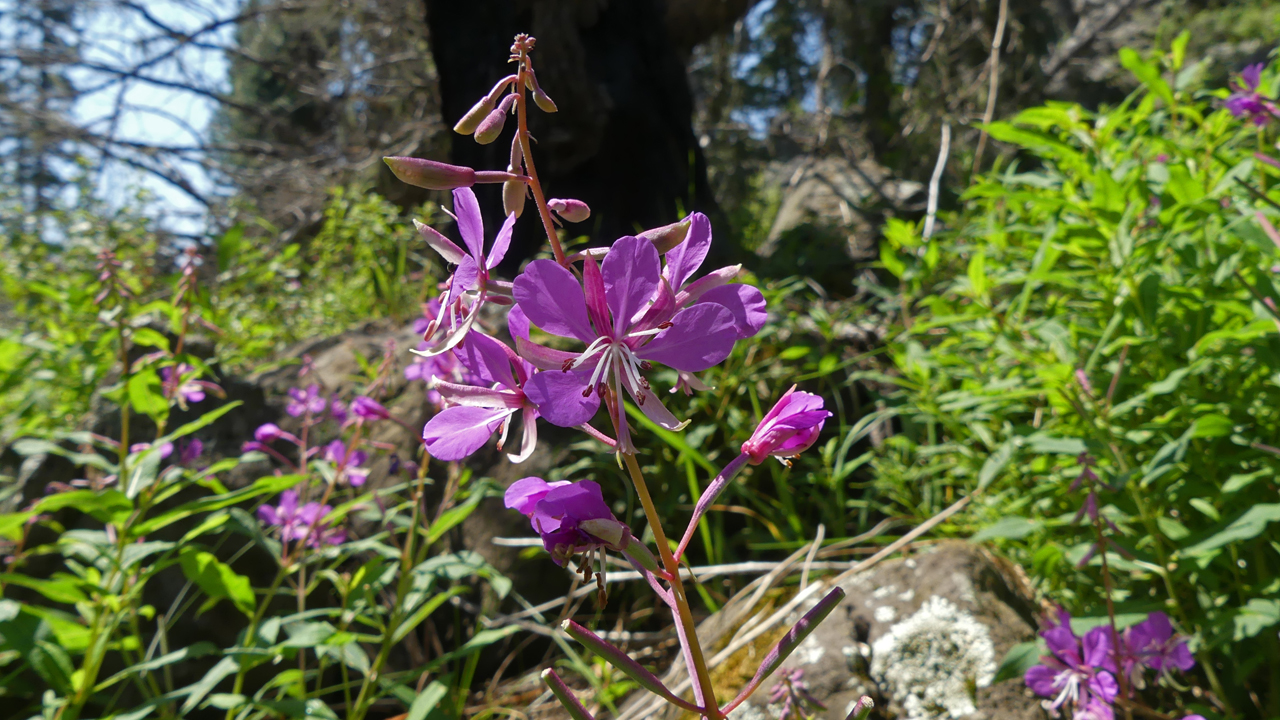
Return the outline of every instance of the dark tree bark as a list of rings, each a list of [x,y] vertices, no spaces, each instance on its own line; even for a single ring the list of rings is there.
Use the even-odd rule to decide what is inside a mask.
[[[603,245],[638,230],[668,223],[695,209],[709,213],[715,222],[719,213],[708,182],[705,160],[692,129],[692,100],[683,60],[696,37],[670,37],[664,0],[425,0],[431,47],[438,71],[443,118],[449,127],[457,121],[505,72],[509,46],[516,32],[527,32],[538,38],[533,57],[540,84],[557,103],[560,112],[548,115],[531,108],[530,121],[537,171],[549,197],[580,198],[592,208],[592,219],[570,229],[590,236],[592,245]],[[482,147],[469,138],[455,135],[450,161],[480,169],[505,169],[515,124],[512,118],[500,140]],[[531,204],[518,223],[503,270],[509,274],[546,241]],[[495,228],[502,218],[499,187],[477,187],[487,226]],[[725,231],[716,249],[725,257],[731,245]]]

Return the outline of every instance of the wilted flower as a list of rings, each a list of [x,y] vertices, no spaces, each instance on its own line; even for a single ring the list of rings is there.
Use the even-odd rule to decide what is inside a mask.
[[[299,417],[305,414],[317,415],[325,411],[327,402],[320,394],[320,387],[316,384],[311,384],[305,390],[298,388],[290,388],[287,392],[291,399],[286,408],[286,412],[293,417]]]
[[[742,446],[741,453],[748,456],[752,464],[758,465],[771,455],[784,460],[796,456],[815,442],[825,421],[832,414],[823,408],[823,401],[821,397],[805,392],[798,392],[793,385],[765,416],[751,436]]]
[[[532,323],[549,333],[579,340],[587,345],[582,353],[569,353],[518,340],[516,349],[532,364],[550,372],[537,373],[524,388],[547,421],[566,428],[586,423],[599,407],[601,390],[611,386],[617,396],[615,423],[620,450],[633,453],[622,403],[624,389],[650,419],[668,430],[683,426],[651,390],[642,372],[651,369],[650,360],[687,372],[701,371],[720,363],[731,351],[737,336],[733,314],[722,306],[707,302],[671,312],[674,300],[669,289],[660,297],[661,272],[659,255],[651,242],[627,235],[614,243],[601,266],[587,254],[581,284],[569,270],[548,259],[534,260],[516,280],[512,291],[518,306]]]
[[[591,551],[603,547],[621,551],[628,545],[631,537],[629,528],[617,520],[605,502],[598,484],[591,481],[558,481],[549,483],[538,477],[527,477],[513,483],[505,493],[505,505],[520,512],[529,518],[534,529],[540,534],[545,547],[557,564],[564,565],[575,553]]]
[[[1059,624],[1040,633],[1052,654],[1041,658],[1041,664],[1028,669],[1024,677],[1026,685],[1036,694],[1049,699],[1043,703],[1052,716],[1059,717],[1062,706],[1069,705],[1073,712],[1073,718],[1088,718],[1092,720],[1113,720],[1114,714],[1111,704],[1118,694],[1118,685],[1114,675],[1116,671],[1110,627],[1092,628],[1081,641],[1070,628],[1070,615],[1064,611],[1059,612]]]
[[[264,505],[258,509],[258,518],[268,525],[279,528],[282,541],[306,540],[306,544],[312,547],[318,547],[322,544],[336,545],[345,541],[345,531],[340,528],[330,527],[320,520],[332,510],[330,506],[312,502],[299,507],[297,491],[282,492],[279,505],[275,507]]]

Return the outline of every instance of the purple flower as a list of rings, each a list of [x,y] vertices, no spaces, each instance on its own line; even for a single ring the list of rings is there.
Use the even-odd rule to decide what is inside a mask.
[[[166,459],[171,455],[174,449],[174,444],[171,442],[164,442],[158,446],[158,451],[161,459]],[[153,443],[138,443],[130,445],[129,451],[134,454],[143,452],[152,448]]]
[[[331,506],[310,502],[298,507],[298,492],[290,490],[281,493],[280,504],[276,507],[264,505],[258,508],[258,518],[268,525],[279,528],[282,541],[286,542],[305,539],[310,547],[318,547],[322,544],[336,545],[345,541],[345,532],[340,528],[331,528],[320,520],[332,510]]]
[[[199,458],[203,451],[203,445],[202,441],[196,438],[191,438],[188,442],[183,445],[179,454],[179,464],[183,465],[187,465]]]
[[[1267,124],[1276,111],[1276,105],[1258,91],[1263,65],[1259,63],[1247,67],[1242,71],[1238,80],[1232,80],[1228,85],[1233,92],[1225,102],[1225,106],[1236,118],[1247,118],[1260,127]]]
[[[350,411],[356,415],[360,419],[371,421],[386,419],[390,418],[390,413],[380,404],[371,398],[364,396],[358,396],[351,402]]]
[[[533,527],[540,535],[546,549],[557,563],[563,565],[577,552],[587,552],[604,547],[616,550],[625,548],[630,538],[630,529],[616,519],[603,499],[599,486],[593,481],[570,482],[560,481],[549,483],[538,477],[527,477],[513,483],[505,493],[505,505],[529,517]]]
[[[816,699],[809,691],[803,679],[803,669],[797,668],[789,671],[782,671],[780,681],[771,688],[768,700],[769,704],[783,703],[778,716],[780,720],[796,720],[814,715],[819,710],[827,710],[826,706]]]
[[[659,253],[648,240],[627,236],[615,241],[601,266],[589,254],[585,256],[582,286],[569,270],[550,260],[533,260],[514,283],[513,292],[517,305],[527,319],[548,333],[578,340],[587,345],[580,354],[554,350],[517,338],[517,348],[521,355],[543,371],[529,379],[525,391],[547,421],[564,428],[586,423],[600,406],[601,391],[611,386],[617,399],[614,405],[620,451],[633,452],[622,404],[624,387],[647,416],[665,429],[679,429],[682,425],[651,391],[642,373],[651,368],[651,361],[662,363],[680,371],[697,372],[716,365],[728,356],[738,335],[733,314],[722,305],[708,302],[675,310],[675,297],[662,280]]]
[[[180,363],[173,367],[164,367],[160,369],[164,387],[177,399],[181,408],[186,409],[186,403],[197,403],[203,401],[206,397],[206,388],[213,384],[197,380],[198,372],[190,364]]]
[[[316,384],[311,384],[305,391],[299,388],[289,388],[288,393],[291,400],[286,407],[286,412],[293,417],[299,417],[305,414],[316,415],[324,412],[327,402],[320,394],[320,387]]]
[[[341,425],[345,424],[348,419],[348,413],[347,406],[335,396],[329,404],[330,417],[337,423]]]
[[[796,457],[815,442],[825,421],[832,414],[823,408],[823,401],[821,397],[805,392],[797,392],[795,385],[791,387],[765,416],[751,436],[740,448],[754,466],[762,463],[768,456],[774,456],[786,462],[786,458]]]
[[[416,223],[423,238],[447,262],[458,266],[448,280],[448,287],[441,305],[443,310],[426,329],[424,339],[432,343],[428,349],[419,353],[429,356],[441,353],[455,347],[467,333],[474,322],[481,307],[491,293],[509,296],[509,288],[504,284],[489,277],[490,270],[503,260],[509,245],[516,215],[509,215],[497,234],[487,254],[484,249],[484,232],[482,216],[474,193],[468,188],[453,189],[455,218],[459,232],[467,248],[465,252],[450,240],[427,225]],[[467,294],[474,298],[469,308],[463,313],[463,299]],[[438,336],[447,318],[450,328],[433,342],[429,339]]]
[[[1186,638],[1173,633],[1172,623],[1164,612],[1153,612],[1143,621],[1130,627],[1125,631],[1124,640],[1134,665],[1139,662],[1159,672],[1166,672],[1174,668],[1184,672],[1190,670],[1196,663],[1188,647]]]
[[[538,408],[526,396],[524,387],[536,369],[504,344],[480,332],[471,332],[454,351],[460,361],[478,380],[477,385],[464,385],[436,379],[432,386],[450,406],[426,422],[422,435],[428,451],[436,459],[448,461],[460,460],[471,455],[484,445],[494,432],[501,431],[497,446],[500,451],[506,442],[512,419],[517,412],[522,412],[523,436],[519,454],[508,454],[512,462],[523,462],[532,452],[537,442],[536,423]],[[510,313],[518,318],[511,323],[513,335],[519,333],[519,309],[514,307]],[[523,330],[523,338],[527,340],[527,322]]]
[[[1119,690],[1114,674],[1116,670],[1109,627],[1095,627],[1086,634],[1082,642],[1070,628],[1070,615],[1062,610],[1059,614],[1059,624],[1041,633],[1052,655],[1041,657],[1041,664],[1028,669],[1024,677],[1026,685],[1038,695],[1049,699],[1043,703],[1054,717],[1059,716],[1061,707],[1070,704],[1075,718],[1089,718],[1093,720],[1114,720],[1114,714],[1111,705]]]
[[[674,309],[687,307],[700,303],[720,304],[732,313],[739,340],[755,336],[767,321],[767,304],[761,292],[752,285],[730,282],[741,273],[741,265],[727,266],[716,270],[697,280],[690,281],[707,257],[712,240],[712,230],[708,219],[702,212],[689,215],[690,226],[686,239],[665,254],[666,264],[661,275],[674,294]]]
[[[254,437],[260,443],[267,444],[275,441],[279,439],[283,439],[295,445],[301,445],[301,440],[292,434],[283,430],[273,423],[267,423],[260,426],[255,430]]]
[[[344,443],[339,439],[335,439],[324,447],[323,458],[336,466],[340,476],[345,476],[352,487],[361,487],[367,479],[370,469],[361,467],[368,459],[367,453],[360,450],[348,450]]]

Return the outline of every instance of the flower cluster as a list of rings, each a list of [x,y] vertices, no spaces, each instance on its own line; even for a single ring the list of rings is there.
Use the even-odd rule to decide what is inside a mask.
[[[1173,670],[1188,671],[1195,665],[1185,638],[1174,634],[1169,618],[1162,612],[1151,613],[1148,618],[1117,635],[1110,626],[1093,627],[1080,639],[1070,627],[1071,617],[1066,611],[1059,611],[1057,623],[1040,633],[1051,654],[1041,658],[1041,664],[1031,667],[1025,674],[1025,683],[1034,693],[1045,698],[1044,707],[1056,718],[1065,706],[1073,712],[1072,717],[1084,720],[1115,720],[1114,705],[1120,695],[1118,676],[1122,674],[1130,693],[1144,686],[1144,671],[1151,668],[1163,677]]]
[[[803,669],[798,668],[783,672],[781,680],[771,688],[768,701],[771,705],[782,703],[777,716],[780,720],[800,720],[814,715],[819,711],[828,709],[825,705],[817,700],[809,691],[803,679]]]

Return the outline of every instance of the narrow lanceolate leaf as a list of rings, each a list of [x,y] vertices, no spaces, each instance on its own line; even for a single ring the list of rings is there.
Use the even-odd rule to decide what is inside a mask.
[[[565,632],[585,647],[608,661],[615,667],[650,692],[663,698],[672,704],[694,713],[701,713],[701,708],[677,696],[664,686],[659,678],[639,664],[620,649],[612,645],[586,628],[571,620],[566,620],[562,626]]]
[[[593,716],[581,705],[572,692],[552,669],[548,668],[542,672],[542,679],[574,720],[595,720]]]
[[[836,587],[821,600],[792,627],[778,642],[766,656],[752,680],[747,684],[736,698],[723,709],[722,713],[727,714],[748,698],[760,684],[772,674],[786,659],[836,607],[844,597],[845,593],[842,588]]]

